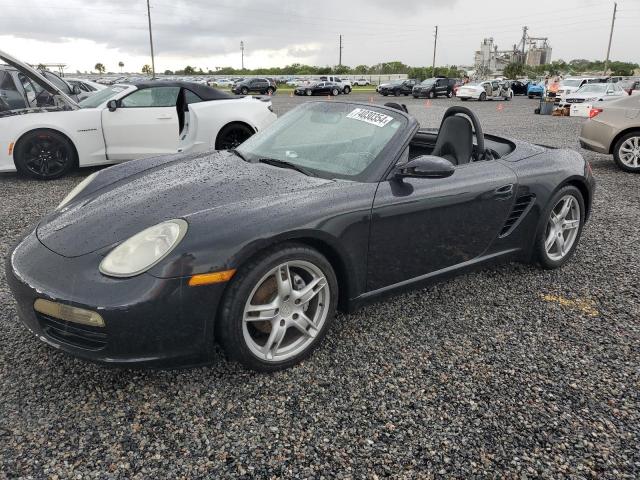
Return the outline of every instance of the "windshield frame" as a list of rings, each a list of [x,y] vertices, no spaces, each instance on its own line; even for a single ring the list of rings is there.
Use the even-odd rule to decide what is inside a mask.
[[[111,85],[104,89],[95,91],[89,96],[78,103],[81,109],[103,108],[109,100],[118,99],[126,92],[130,92],[132,88],[128,85],[117,84]],[[105,99],[104,95],[110,91],[114,92]],[[96,105],[95,100],[98,98],[103,99],[98,103]],[[119,91],[114,91],[115,88]]]
[[[350,175],[317,169],[301,162],[299,166],[308,171],[317,177],[329,180],[339,179],[363,183],[378,183],[385,177],[391,166],[395,165],[407,145],[419,128],[418,122],[412,117],[398,110],[382,106],[343,101],[312,101],[301,104],[280,117],[272,126],[256,134],[247,141],[255,141],[261,138],[261,135],[269,135],[271,130],[278,127],[279,123],[284,122],[291,116],[296,115],[302,109],[310,109],[320,104],[341,105],[347,105],[352,109],[360,108],[371,110],[391,116],[396,120],[401,120],[401,124],[378,153],[364,169],[358,173]],[[256,163],[262,158],[270,158],[266,151],[264,155],[243,149],[243,143],[235,149],[251,163]],[[291,157],[285,161],[298,165]]]
[[[579,90],[575,92],[576,95],[589,94],[605,94],[607,91],[610,84],[604,83],[587,83],[582,86]],[[595,87],[602,87],[598,88]]]

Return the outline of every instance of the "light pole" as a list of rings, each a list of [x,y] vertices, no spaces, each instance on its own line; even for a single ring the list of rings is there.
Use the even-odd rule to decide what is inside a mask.
[[[244,70],[244,42],[242,41],[240,42],[241,56],[241,69]]]
[[[154,53],[151,22],[150,11],[150,7],[149,0],[147,0],[148,20],[149,31],[150,45],[151,52],[152,74],[152,79],[156,78],[155,77],[155,72]]]

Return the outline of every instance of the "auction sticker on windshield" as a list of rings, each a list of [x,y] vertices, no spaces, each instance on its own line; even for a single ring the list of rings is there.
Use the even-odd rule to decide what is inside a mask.
[[[346,116],[349,118],[360,121],[368,123],[379,127],[383,127],[393,120],[391,116],[373,111],[361,108],[356,108]]]

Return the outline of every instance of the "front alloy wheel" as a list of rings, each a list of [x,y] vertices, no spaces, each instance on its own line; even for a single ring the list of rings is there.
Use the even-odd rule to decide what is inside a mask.
[[[240,269],[230,285],[224,299],[221,318],[218,324],[218,338],[227,355],[248,367],[261,371],[274,371],[294,365],[308,356],[322,339],[333,319],[337,303],[337,281],[331,264],[317,251],[303,245],[288,244],[264,253]]]
[[[572,186],[567,186],[556,193],[550,203],[552,207],[544,216],[545,222],[544,227],[540,230],[537,241],[538,258],[543,267],[550,269],[557,268],[567,262],[576,249],[583,227],[585,216],[584,200],[579,190]]]

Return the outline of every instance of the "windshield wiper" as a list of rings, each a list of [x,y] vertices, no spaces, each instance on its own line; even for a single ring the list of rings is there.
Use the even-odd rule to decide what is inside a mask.
[[[269,158],[263,158],[258,160],[259,163],[263,163],[278,167],[292,169],[309,176],[315,177],[315,175],[308,170],[303,167],[297,165],[293,163],[282,160]]]

